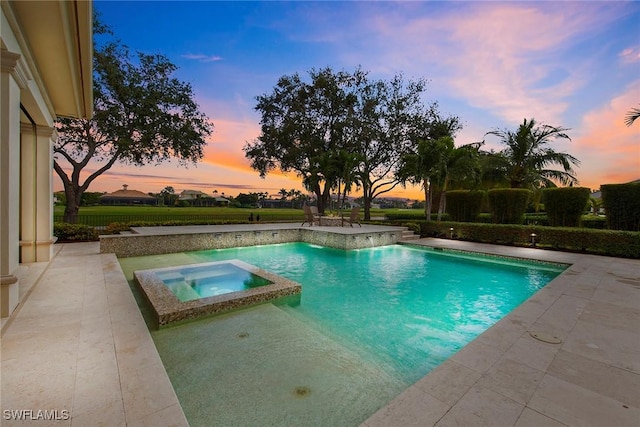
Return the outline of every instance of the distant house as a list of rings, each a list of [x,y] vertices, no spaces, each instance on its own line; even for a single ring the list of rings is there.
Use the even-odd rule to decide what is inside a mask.
[[[223,197],[217,196],[210,196],[205,193],[201,191],[195,190],[183,190],[179,196],[179,201],[184,201],[188,202],[191,206],[226,206],[229,204],[229,200]]]
[[[156,205],[158,200],[154,197],[137,190],[128,190],[128,185],[124,184],[123,189],[100,196],[99,203],[105,205]]]

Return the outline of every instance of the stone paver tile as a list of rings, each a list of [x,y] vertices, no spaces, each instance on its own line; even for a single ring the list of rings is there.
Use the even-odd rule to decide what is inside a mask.
[[[141,419],[132,420],[127,422],[127,427],[155,427],[160,425],[168,427],[189,427],[188,423],[179,404],[176,404],[149,415]]]
[[[594,323],[600,325],[604,325],[630,332],[635,332],[640,330],[640,306],[634,307],[629,307],[598,301],[590,301],[585,308],[579,320]]]
[[[618,401],[554,377],[550,375],[546,375],[541,382],[539,387],[530,401],[528,406],[534,410],[569,426],[582,427],[600,427],[605,426],[628,427],[637,427],[640,420],[640,409],[629,407]]]
[[[86,427],[84,426],[101,427],[112,427],[127,426],[121,399],[117,401],[111,401],[103,402],[98,406],[90,410],[78,413],[74,410],[72,415],[71,426]],[[163,425],[162,422],[156,425]]]
[[[408,427],[415,426],[432,426],[449,410],[449,405],[440,401],[416,387],[412,386],[395,399],[388,405],[380,410],[366,421],[366,426],[371,427],[404,426]]]
[[[614,328],[624,330],[630,332],[635,332],[640,330],[640,306],[634,307],[629,307],[598,301],[590,301],[585,308],[580,318],[581,321],[591,322],[595,324],[605,325]]]
[[[573,353],[580,354],[588,358],[602,362],[610,365],[640,373],[640,330],[633,332],[622,330],[604,325],[589,322],[579,321],[564,344],[563,349]]]
[[[75,385],[75,357],[68,355],[62,356],[52,354],[48,361],[45,357],[27,357],[26,354],[24,358],[7,360],[2,362],[2,409],[43,409],[71,410],[73,392]]]
[[[467,345],[451,357],[451,360],[461,364],[477,372],[482,373],[491,368],[500,358],[504,352],[504,351],[494,346],[489,342],[484,342],[479,339],[476,339]]]
[[[452,406],[470,389],[481,376],[481,374],[463,365],[452,360],[447,360],[440,365],[416,383],[416,387],[433,396],[439,400]]]
[[[617,400],[626,404],[640,409],[640,375],[623,369],[618,368],[566,351],[560,351],[549,368],[548,373],[553,376],[597,393]]]
[[[504,357],[493,366],[478,382],[479,385],[489,388],[522,404],[526,404],[534,393],[539,383],[544,376],[544,372],[531,367],[529,365]]]
[[[615,277],[611,276],[602,282],[598,287],[592,298],[594,300],[634,308],[640,307],[640,281]]]
[[[122,392],[127,420],[134,419],[140,419],[160,410],[178,403],[175,393],[160,359],[154,347],[146,345],[142,345],[117,350],[117,356]]]
[[[548,310],[548,308],[561,296],[552,292],[542,292],[546,289],[543,289],[530,298],[519,306],[506,316],[507,319],[511,319],[514,323],[518,323],[527,328],[535,322],[544,313]]]
[[[566,425],[559,422],[555,420],[530,409],[531,408],[525,408],[519,418],[514,427],[566,427]]]
[[[74,394],[73,413],[74,417],[82,414],[99,412],[100,408],[109,408],[108,412],[113,415],[119,410],[124,420],[124,409],[117,364],[114,351],[105,352],[97,347],[92,354],[88,351],[84,351],[83,358],[78,361]]]
[[[563,295],[531,326],[530,331],[537,332],[543,332],[560,338],[565,339],[574,326],[588,302],[588,300],[571,296]]]
[[[536,369],[544,372],[551,363],[553,359],[560,349],[560,344],[551,344],[540,341],[533,338],[528,334],[524,334],[521,338],[519,338],[509,350],[505,353],[505,357],[518,361]]]
[[[522,412],[524,405],[517,402],[487,388],[475,384],[437,424],[435,425],[439,427],[458,426],[513,426]]]
[[[508,317],[501,320],[479,336],[477,340],[490,345],[504,352],[510,348],[526,331],[527,327],[520,322]]]

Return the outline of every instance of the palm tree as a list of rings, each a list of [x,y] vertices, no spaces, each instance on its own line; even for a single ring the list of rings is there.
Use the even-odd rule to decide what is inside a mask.
[[[538,125],[534,119],[529,120],[525,119],[516,132],[505,130],[494,130],[484,135],[496,135],[507,148],[493,154],[494,166],[500,170],[508,182],[511,188],[525,188],[556,187],[554,180],[564,185],[573,185],[578,183],[572,165],[578,166],[581,162],[567,153],[557,152],[547,145],[554,140],[561,139],[571,140],[565,132],[569,129],[544,125]],[[549,169],[553,165],[560,165],[563,170]]]
[[[631,126],[634,122],[636,119],[640,118],[640,108],[632,108],[627,114],[625,118],[625,123],[627,126]]]

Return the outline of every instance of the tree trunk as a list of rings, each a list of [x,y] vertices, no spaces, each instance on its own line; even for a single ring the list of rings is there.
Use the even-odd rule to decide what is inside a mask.
[[[364,214],[364,220],[369,220],[371,219],[371,215],[370,213],[372,201],[371,192],[371,187],[366,183],[367,179],[364,179],[362,184],[363,188],[363,192]]]
[[[440,195],[439,208],[437,218],[437,222],[441,221],[442,215],[446,209],[446,191],[443,190]]]
[[[65,182],[65,190],[66,204],[63,218],[63,222],[75,224],[78,218],[79,207],[83,191],[81,190],[79,186],[72,183],[66,184]]]
[[[431,186],[429,180],[425,180],[423,185],[425,196],[425,216],[427,221],[431,221],[431,217],[432,197]]]

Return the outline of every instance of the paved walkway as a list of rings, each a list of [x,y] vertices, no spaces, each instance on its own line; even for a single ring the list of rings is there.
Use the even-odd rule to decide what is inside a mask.
[[[433,239],[421,239],[411,243],[569,263],[573,266],[506,317],[362,424],[367,427],[382,426],[480,425],[499,426],[640,426],[640,261]],[[21,291],[26,297],[15,314],[2,324],[1,362],[1,393],[2,425],[155,426],[188,425],[115,256],[99,253],[99,243],[56,244],[57,255],[50,263],[26,264],[20,266]],[[61,419],[56,422],[7,420],[14,414],[36,419],[45,410]],[[553,345],[533,338],[530,331],[543,338],[558,338],[561,342]]]

